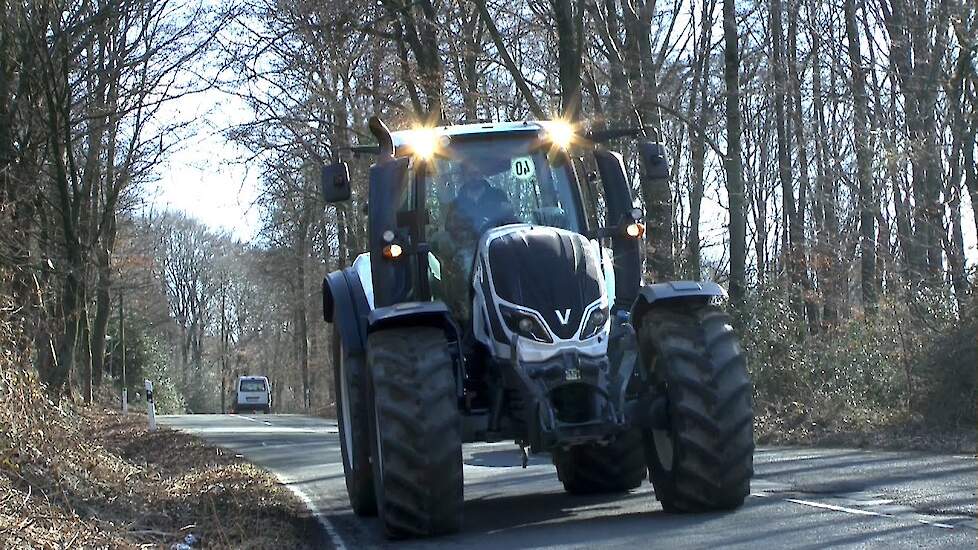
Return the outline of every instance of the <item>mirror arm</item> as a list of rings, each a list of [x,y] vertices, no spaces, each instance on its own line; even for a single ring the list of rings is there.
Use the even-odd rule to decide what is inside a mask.
[[[644,133],[654,129],[646,125],[645,127],[636,127],[614,128],[603,130],[592,131],[587,133],[585,137],[593,143],[605,143],[612,140],[627,137],[641,137]]]

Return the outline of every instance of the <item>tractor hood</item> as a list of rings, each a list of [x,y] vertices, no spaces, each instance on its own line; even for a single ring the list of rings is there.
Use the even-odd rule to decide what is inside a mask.
[[[600,262],[592,243],[580,234],[550,227],[523,225],[513,225],[496,229],[486,236],[483,252],[491,281],[493,295],[500,304],[511,304],[537,313],[552,334],[563,341],[573,339],[579,334],[585,315],[598,306],[605,294]]]

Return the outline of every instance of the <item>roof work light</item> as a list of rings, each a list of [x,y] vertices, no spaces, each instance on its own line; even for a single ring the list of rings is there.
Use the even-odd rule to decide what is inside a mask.
[[[557,119],[541,123],[546,133],[547,139],[554,145],[561,149],[566,150],[576,141],[576,129],[574,125],[564,120]]]
[[[440,142],[440,138],[435,129],[428,127],[418,127],[411,130],[407,138],[406,143],[409,147],[413,155],[423,160],[429,160],[434,157],[439,148]]]

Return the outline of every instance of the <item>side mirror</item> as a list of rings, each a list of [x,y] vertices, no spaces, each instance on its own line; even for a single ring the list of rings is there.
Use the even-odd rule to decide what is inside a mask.
[[[351,188],[349,170],[348,166],[346,162],[338,162],[332,164],[323,166],[321,174],[321,191],[324,198],[327,203],[334,203],[349,200],[351,196]]]
[[[651,179],[667,179],[670,177],[669,168],[669,164],[666,158],[666,153],[665,148],[662,143],[642,141],[638,143],[638,150],[646,176]]]

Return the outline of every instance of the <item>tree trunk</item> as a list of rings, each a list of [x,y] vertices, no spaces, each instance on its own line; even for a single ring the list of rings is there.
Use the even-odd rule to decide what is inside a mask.
[[[397,18],[396,33],[401,46],[402,68],[405,74],[406,83],[413,89],[415,82],[407,67],[406,53],[403,49],[404,42],[410,47],[415,59],[419,81],[416,86],[425,94],[423,104],[418,97],[412,96],[416,114],[429,124],[440,123],[443,107],[443,90],[444,72],[438,48],[437,35],[437,16],[433,4],[428,0],[407,3],[402,0],[383,0],[390,14]]]
[[[784,54],[783,11],[781,0],[770,0],[771,48],[772,65],[774,77],[774,92],[773,97],[777,143],[778,174],[782,193],[782,206],[786,224],[785,255],[787,271],[791,282],[790,292],[792,308],[800,319],[803,313],[802,292],[802,263],[799,257],[803,252],[803,227],[798,215],[799,208],[796,203],[791,172],[791,140],[788,121],[785,112],[785,103],[789,99]]]
[[[801,82],[798,72],[798,64],[797,43],[800,0],[790,0],[788,18],[789,22],[787,48],[788,81],[790,88],[790,102],[789,107],[798,158],[798,196],[796,218],[797,227],[796,236],[797,254],[795,258],[797,274],[801,281],[807,321],[810,330],[818,331],[818,308],[814,297],[815,291],[809,269],[809,243],[805,233],[810,185],[808,143],[806,139],[803,112],[804,106],[802,101]]]
[[[978,233],[978,163],[976,163],[975,153],[973,147],[966,147],[964,153],[964,158],[965,184],[969,191],[975,224],[975,229],[977,235]],[[978,134],[978,116],[972,123],[971,128],[968,135],[970,136],[970,143],[974,143],[975,139]]]
[[[96,312],[92,329],[92,360],[93,382],[96,387],[100,387],[101,385],[105,368],[104,364],[106,343],[106,335],[111,307],[111,274],[110,257],[111,251],[114,247],[116,227],[114,214],[110,225],[106,230],[103,241],[103,245],[96,254],[97,264],[97,281]]]
[[[698,45],[695,51],[694,69],[690,95],[689,117],[696,127],[690,134],[690,158],[692,173],[690,196],[690,225],[686,248],[686,274],[692,280],[701,280],[700,235],[699,230],[702,201],[705,190],[704,174],[705,170],[705,144],[704,123],[707,97],[706,93],[710,66],[711,36],[713,25],[713,2],[704,2],[702,7]]]
[[[875,311],[878,300],[876,285],[876,243],[875,212],[876,208],[871,171],[871,147],[869,141],[868,118],[868,101],[866,93],[866,79],[860,49],[860,37],[857,31],[854,0],[845,0],[845,25],[848,42],[848,52],[852,77],[852,90],[854,107],[853,120],[855,132],[857,171],[859,194],[860,222],[860,255],[861,293],[864,309],[868,312]]]
[[[731,302],[734,308],[742,311],[745,302],[746,284],[746,225],[744,184],[742,178],[741,139],[741,122],[739,76],[740,58],[738,48],[738,33],[735,6],[735,0],[723,0],[724,54],[724,74],[726,93],[725,105],[727,124],[727,150],[724,162],[727,181],[727,191],[729,199],[730,224],[729,228],[730,240],[730,281],[729,286]]]
[[[583,22],[583,3],[579,0],[552,0],[554,22],[557,37],[558,79],[560,87],[561,111],[560,115],[566,120],[577,121],[581,115],[581,104],[583,48],[584,41]]]
[[[968,132],[969,126],[963,115],[964,100],[963,95],[964,79],[968,77],[971,70],[971,53],[962,49],[958,55],[950,80],[948,99],[948,107],[950,111],[951,150],[949,162],[950,172],[946,192],[949,198],[949,205],[951,216],[951,240],[947,252],[951,276],[959,311],[966,307],[969,288],[967,274],[965,270],[965,256],[962,223],[962,178],[967,158],[962,162],[962,149],[969,149],[973,155],[975,141],[973,132]]]

